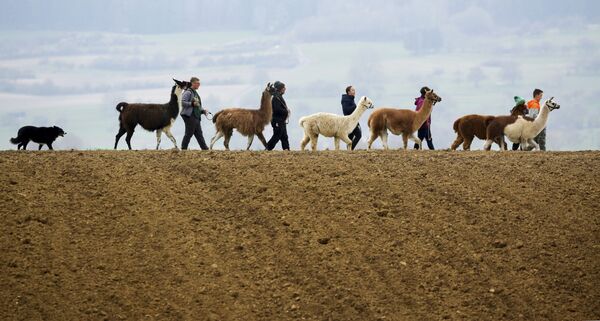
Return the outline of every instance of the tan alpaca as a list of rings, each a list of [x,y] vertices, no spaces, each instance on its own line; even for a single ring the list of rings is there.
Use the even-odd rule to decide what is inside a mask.
[[[224,147],[229,151],[229,142],[234,129],[244,136],[248,137],[247,151],[249,150],[255,134],[266,148],[267,146],[266,139],[262,133],[266,125],[271,121],[272,113],[272,96],[276,89],[269,83],[262,93],[260,109],[227,108],[216,113],[213,117],[213,123],[215,124],[216,132],[215,136],[211,140],[210,149],[212,149],[215,142],[224,136]]]
[[[409,138],[419,145],[419,149],[421,149],[421,140],[415,136],[415,132],[420,128],[430,115],[434,104],[443,100],[432,90],[425,93],[425,100],[422,107],[419,111],[415,111],[406,109],[384,108],[376,109],[371,115],[368,120],[368,125],[370,129],[371,135],[368,141],[368,149],[371,149],[372,143],[380,136],[385,150],[389,149],[387,141],[388,135],[388,130],[395,135],[402,135],[404,148],[406,151]]]

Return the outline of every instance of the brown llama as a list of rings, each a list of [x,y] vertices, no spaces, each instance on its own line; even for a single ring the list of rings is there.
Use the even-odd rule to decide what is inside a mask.
[[[504,129],[508,126],[515,123],[519,119],[524,119],[530,121],[534,121],[534,119],[522,115],[523,113],[527,114],[521,109],[527,109],[526,104],[521,104],[514,107],[511,111],[511,115],[507,116],[499,116],[495,117],[488,125],[486,129],[486,142],[484,146],[484,150],[490,150],[492,143],[496,143],[500,146],[500,150],[507,150],[506,143],[504,139]]]
[[[115,139],[114,149],[116,149],[120,138],[127,132],[126,141],[129,149],[132,149],[130,141],[135,129],[138,124],[147,131],[156,131],[157,141],[156,149],[158,149],[161,141],[162,132],[164,132],[173,143],[177,150],[177,143],[170,130],[180,112],[181,96],[182,92],[191,85],[189,82],[174,80],[176,84],[171,89],[170,101],[165,104],[157,104],[141,103],[131,104],[124,102],[119,103],[116,108],[119,113],[119,123],[120,127]]]
[[[389,149],[388,148],[387,140],[388,136],[388,130],[395,135],[402,135],[404,149],[407,150],[407,143],[409,138],[419,145],[419,149],[421,149],[421,140],[415,136],[415,132],[418,130],[431,114],[432,108],[437,102],[441,102],[442,98],[435,94],[433,90],[426,92],[423,107],[418,111],[404,109],[384,108],[376,109],[370,116],[368,120],[368,125],[370,129],[371,135],[368,141],[368,149],[371,149],[372,143],[380,136],[385,150]]]
[[[249,150],[255,136],[257,136],[264,146],[267,147],[267,143],[263,133],[264,127],[271,122],[272,114],[272,96],[275,92],[275,88],[269,82],[262,93],[260,109],[228,108],[218,112],[213,116],[213,120],[216,130],[215,136],[211,140],[210,149],[212,149],[215,142],[224,136],[224,147],[229,151],[229,142],[234,129],[244,136],[248,137],[247,151]]]
[[[458,134],[451,146],[451,150],[456,150],[461,143],[463,144],[463,150],[469,150],[474,137],[477,137],[478,139],[485,140],[487,136],[486,130],[489,124],[493,121],[496,116],[471,114],[459,118],[454,122],[453,129]],[[527,113],[527,109],[524,105],[520,105],[513,108],[511,111],[511,116],[525,116]]]

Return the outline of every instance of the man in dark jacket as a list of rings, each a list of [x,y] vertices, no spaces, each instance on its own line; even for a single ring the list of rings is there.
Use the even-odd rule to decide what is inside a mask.
[[[353,113],[357,106],[356,105],[354,100],[355,98],[355,90],[353,86],[348,86],[346,89],[346,94],[343,94],[341,101],[344,116],[347,116]],[[352,142],[352,149],[353,151],[360,140],[362,136],[361,128],[359,123],[352,132],[347,135]]]
[[[290,150],[286,126],[289,115],[289,110],[285,101],[282,97],[286,90],[285,84],[277,80],[274,84],[276,91],[272,98],[272,111],[273,109],[271,124],[273,128],[273,135],[267,144],[267,150],[273,150],[278,142],[281,141],[282,149],[285,150]]]
[[[191,88],[189,88],[182,94],[182,108],[181,115],[184,121],[185,127],[185,134],[181,145],[182,150],[187,150],[191,137],[194,136],[198,142],[202,150],[208,150],[208,147],[204,139],[200,123],[202,114],[207,114],[207,111],[203,109],[200,97],[196,91],[200,86],[200,80],[193,76],[190,81],[191,83]]]

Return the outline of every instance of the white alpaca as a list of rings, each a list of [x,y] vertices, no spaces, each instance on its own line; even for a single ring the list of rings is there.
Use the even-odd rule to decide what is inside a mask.
[[[316,152],[318,138],[319,134],[328,137],[334,137],[335,150],[339,150],[339,141],[342,140],[347,144],[347,149],[351,151],[352,142],[347,135],[352,132],[357,125],[361,116],[366,110],[375,107],[369,98],[363,96],[359,101],[358,105],[352,114],[347,116],[343,116],[329,113],[318,113],[301,118],[299,122],[300,126],[304,128],[304,137],[301,143],[301,150],[304,150],[310,140],[312,150]]]
[[[539,149],[539,145],[533,140],[546,126],[546,125],[550,111],[560,108],[560,105],[552,101],[554,98],[553,96],[550,100],[546,101],[539,114],[533,121],[520,117],[518,118],[516,122],[507,126],[504,130],[504,132],[507,138],[514,143],[521,143],[521,149],[525,150],[526,146],[530,144],[534,146],[534,150]]]

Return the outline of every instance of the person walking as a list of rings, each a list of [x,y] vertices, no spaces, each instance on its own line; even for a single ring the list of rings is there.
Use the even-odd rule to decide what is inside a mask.
[[[539,115],[540,111],[540,102],[543,97],[543,91],[540,89],[535,89],[533,92],[533,99],[527,103],[528,112],[529,110],[528,116],[534,119]],[[541,151],[546,151],[546,127],[533,139],[538,144]],[[530,147],[533,148],[533,146]]]
[[[418,130],[418,137],[421,141],[421,146],[415,143],[414,145],[414,149],[419,149],[420,146],[422,150],[423,140],[426,140],[429,149],[434,151],[434,147],[432,139],[431,130],[431,114],[426,121],[422,125]],[[427,86],[420,88],[420,97],[415,98],[416,111],[419,111],[422,107],[425,100],[425,94],[430,90]]]
[[[203,109],[201,100],[199,95],[197,92],[200,86],[200,81],[198,77],[193,77],[190,79],[191,87],[187,89],[182,96],[182,108],[181,115],[184,121],[185,127],[185,133],[182,142],[181,150],[187,150],[191,137],[195,137],[202,150],[208,150],[208,147],[204,139],[201,126],[201,114],[207,115],[207,110]]]
[[[346,116],[351,115],[357,107],[355,101],[355,88],[352,86],[348,86],[346,89],[346,94],[342,94],[341,102],[343,113]],[[362,136],[361,128],[359,122],[352,132],[347,135],[352,142],[352,150],[355,149]]]
[[[525,105],[526,103],[525,99],[519,96],[514,96],[515,106],[513,109],[521,105]],[[512,146],[512,150],[514,151],[519,150],[520,146],[520,143],[513,143]]]
[[[267,143],[267,150],[273,150],[278,142],[281,141],[282,150],[290,150],[287,129],[287,125],[290,113],[290,111],[283,97],[286,91],[286,87],[284,83],[277,81],[273,85],[276,90],[272,98],[272,118],[271,123],[273,130],[273,135]]]

